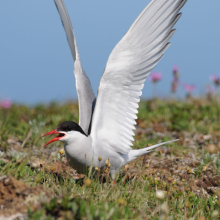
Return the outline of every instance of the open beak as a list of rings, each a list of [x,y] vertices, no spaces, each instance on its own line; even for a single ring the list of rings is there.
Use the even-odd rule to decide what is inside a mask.
[[[44,135],[43,136],[43,137],[49,135],[55,134],[59,134],[59,135],[51,140],[42,147],[44,147],[49,144],[55,141],[57,141],[61,139],[61,138],[65,136],[65,134],[60,132],[55,131],[57,130],[53,130],[49,132]]]

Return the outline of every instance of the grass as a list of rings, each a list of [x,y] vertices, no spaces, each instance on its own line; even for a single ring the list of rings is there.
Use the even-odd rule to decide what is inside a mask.
[[[175,142],[159,149],[145,157],[141,157],[124,168],[122,177],[119,178],[114,189],[111,182],[101,183],[98,176],[87,182],[81,178],[66,166],[62,168],[61,164],[65,164],[65,157],[60,157],[59,150],[63,148],[62,143],[56,142],[45,148],[41,147],[50,139],[42,138],[43,134],[56,128],[57,124],[63,121],[70,120],[78,121],[78,107],[76,103],[68,103],[61,106],[54,102],[47,106],[39,105],[30,108],[22,105],[14,105],[10,110],[0,109],[0,174],[12,176],[26,183],[31,186],[42,185],[50,192],[51,196],[49,200],[41,199],[40,206],[35,210],[31,205],[28,211],[28,219],[35,219],[140,219],[174,219],[218,219],[215,210],[219,210],[220,200],[220,185],[218,177],[220,173],[220,154],[217,149],[220,141],[220,106],[218,102],[201,99],[188,101],[160,100],[143,101],[140,104],[134,148],[141,148],[163,141],[179,138],[180,142]],[[164,191],[164,198],[160,198],[155,195],[158,190]],[[208,145],[213,145],[217,148],[214,154],[209,149]],[[35,158],[44,166],[33,166]],[[217,184],[213,182],[212,177],[216,178]],[[198,181],[202,182],[200,187]]]

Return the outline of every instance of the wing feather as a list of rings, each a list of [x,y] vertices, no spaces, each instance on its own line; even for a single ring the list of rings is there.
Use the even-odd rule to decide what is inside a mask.
[[[177,14],[187,0],[152,0],[135,21],[121,40],[115,47],[110,55],[104,72],[100,82],[97,100],[93,118],[91,134],[93,141],[93,147],[99,146],[97,143],[103,142],[116,151],[125,154],[131,149],[134,132],[136,122],[135,122],[139,101],[146,78],[163,56],[165,51],[171,45],[168,42],[175,32],[172,28],[181,16],[181,13]]]
[[[64,0],[54,0],[56,6],[60,16],[67,38],[74,62],[74,71],[76,82],[76,88],[78,97],[79,105],[79,124],[87,135],[88,133],[89,135],[91,126],[91,121],[96,99],[89,79],[84,71],[82,67],[76,41],[71,22],[67,10],[63,1]]]

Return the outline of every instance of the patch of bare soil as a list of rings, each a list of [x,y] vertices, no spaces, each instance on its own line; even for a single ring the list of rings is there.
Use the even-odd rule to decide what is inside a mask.
[[[164,158],[164,159],[152,156],[153,155],[147,155],[142,157],[142,169],[138,169],[135,164],[135,161],[125,166],[126,178],[127,180],[134,179],[142,177],[144,182],[144,178],[150,178],[156,185],[161,186],[161,182],[164,187],[168,184],[172,186],[171,189],[172,192],[182,192],[189,191],[193,192],[196,196],[203,196],[207,198],[215,194],[220,200],[220,177],[213,168],[208,166],[203,167],[202,173],[198,174],[200,163],[198,159],[193,158],[188,155],[180,158],[178,157],[168,158],[170,159]]]
[[[27,213],[28,208],[31,206],[32,210],[37,210],[40,206],[42,201],[47,201],[50,197],[50,193],[42,186],[31,187],[24,183],[12,177],[6,176],[1,176],[0,179],[0,219],[15,219],[11,217],[14,216],[16,219],[16,216]]]

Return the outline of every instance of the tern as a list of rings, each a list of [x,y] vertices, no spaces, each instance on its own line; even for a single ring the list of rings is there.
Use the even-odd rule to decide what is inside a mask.
[[[176,140],[161,143],[141,149],[135,150],[131,149],[137,116],[140,98],[145,80],[152,70],[161,59],[165,51],[170,45],[169,41],[175,31],[174,26],[181,16],[180,10],[188,0],[152,0],[136,19],[127,32],[115,47],[109,57],[99,85],[97,99],[95,96],[89,79],[83,69],[81,63],[76,40],[68,13],[63,0],[54,0],[64,28],[74,61],[74,72],[79,105],[79,124],[72,121],[66,121],[59,124],[56,129],[45,134],[46,135],[59,134],[54,138],[44,145],[45,146],[55,141],[63,141],[65,153],[69,164],[80,173],[87,173],[87,168],[92,167],[92,168],[99,167],[103,170],[108,160],[109,174],[114,179],[120,168],[140,156],[148,153],[157,147]]]

